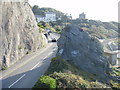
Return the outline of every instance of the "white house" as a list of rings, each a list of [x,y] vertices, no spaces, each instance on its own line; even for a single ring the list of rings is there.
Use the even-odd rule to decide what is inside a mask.
[[[35,15],[36,19],[37,17],[37,22],[44,21],[45,22],[56,21],[56,14],[51,12],[47,12],[47,14],[46,12],[44,16],[39,15]]]
[[[47,12],[46,14],[45,12],[45,22],[56,21],[56,14],[51,12]]]

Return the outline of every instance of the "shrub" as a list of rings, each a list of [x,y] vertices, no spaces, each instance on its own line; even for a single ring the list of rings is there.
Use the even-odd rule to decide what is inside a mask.
[[[95,80],[98,78],[94,77],[96,76],[88,72],[83,71],[83,70],[76,66],[71,62],[67,60],[62,59],[61,57],[57,56],[58,57],[54,57],[51,61],[50,67],[48,69],[45,74],[47,75],[52,74],[55,72],[60,73],[58,72],[67,73],[74,73],[74,74],[82,76],[84,79],[89,80]]]
[[[45,27],[43,25],[39,24],[38,25],[39,27],[44,29]]]
[[[61,27],[59,26],[55,26],[56,31],[62,31]]]
[[[3,71],[7,69],[7,67],[6,66],[2,66],[2,69],[1,70]]]
[[[81,89],[90,88],[111,88],[109,87],[108,87],[105,85],[101,83],[96,81],[97,82],[91,82],[83,79],[81,76],[73,74],[65,73],[58,73],[54,72],[56,73],[49,75],[53,78],[56,79],[57,83],[57,88],[77,88]]]
[[[115,89],[119,88],[120,90],[120,83],[118,83],[112,80],[110,80],[111,85],[112,83],[112,88],[116,88]]]
[[[41,76],[40,78],[34,86],[33,88],[56,88],[56,80],[48,76]]]

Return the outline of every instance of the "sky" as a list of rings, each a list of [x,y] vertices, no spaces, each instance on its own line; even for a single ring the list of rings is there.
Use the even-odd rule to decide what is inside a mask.
[[[32,6],[37,5],[41,8],[42,7],[48,7],[53,8],[57,10],[64,12],[62,13],[67,13],[72,15],[73,19],[75,19],[79,17],[79,13],[80,15],[83,11],[86,15],[86,18],[89,19],[96,20],[100,20],[105,22],[112,21],[118,21],[118,3],[120,0],[29,0],[30,5]]]

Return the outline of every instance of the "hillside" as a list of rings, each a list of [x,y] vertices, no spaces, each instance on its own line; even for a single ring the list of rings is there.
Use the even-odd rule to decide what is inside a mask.
[[[64,21],[68,19],[66,15],[62,12],[55,9],[46,7],[40,8],[40,7],[36,5],[32,7],[32,10],[35,15],[39,15],[44,16],[46,12],[52,12],[56,14],[56,18],[58,21],[60,17],[62,22],[63,21]]]
[[[37,82],[33,88],[33,89],[40,88],[57,88],[55,89],[59,90],[60,87],[63,90],[68,88],[72,89],[76,88],[79,89],[83,89],[81,90],[88,88],[110,88],[110,87],[97,81],[96,76],[84,71],[80,69],[76,66],[70,62],[65,60],[60,57],[56,57],[52,59],[51,62],[50,66],[46,72],[45,75],[41,76],[40,78]]]
[[[89,20],[85,19],[86,20],[74,20],[71,22],[69,23],[77,25],[81,28],[82,28],[88,32],[90,34],[95,37],[99,38],[99,39],[114,38],[118,37],[118,23],[116,22],[105,22],[93,20]]]
[[[108,88],[111,89],[115,89],[120,88],[120,74],[119,69],[111,68],[107,59],[104,55],[103,48],[101,44],[98,39],[92,36],[88,33],[79,28],[79,26],[75,25],[67,25],[63,30],[59,39],[57,43],[58,47],[58,51],[56,57],[51,60],[51,62],[50,66],[46,72],[45,75],[41,76],[40,78],[36,83],[33,88],[54,88],[58,90],[59,88],[64,89],[70,88],[72,89],[76,88],[82,90],[89,88],[91,89],[95,88],[99,89],[104,89]]]
[[[87,32],[93,36],[98,38],[101,39],[114,38],[118,37],[118,23],[116,22],[104,22],[95,20],[81,19],[83,20],[78,19],[74,20],[69,20],[66,15],[62,12],[59,11],[52,8],[40,8],[40,7],[35,5],[32,9],[33,13],[36,15],[44,15],[46,11],[47,12],[52,12],[56,14],[57,19],[60,18],[62,19],[55,22],[51,22],[49,23],[53,25],[51,26],[55,26],[55,25],[59,26],[64,27],[68,24],[73,24],[77,25],[81,28],[82,28],[87,31]]]
[[[61,16],[65,14],[61,12],[52,8],[49,8],[45,7],[41,8],[38,6],[33,6],[32,10],[35,15],[44,15],[45,12],[53,12],[57,14],[57,15],[61,15]]]

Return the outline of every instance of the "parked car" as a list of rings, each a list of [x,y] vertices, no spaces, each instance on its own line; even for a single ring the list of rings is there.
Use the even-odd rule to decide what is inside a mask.
[[[54,39],[53,37],[52,42],[57,42],[55,38]]]

